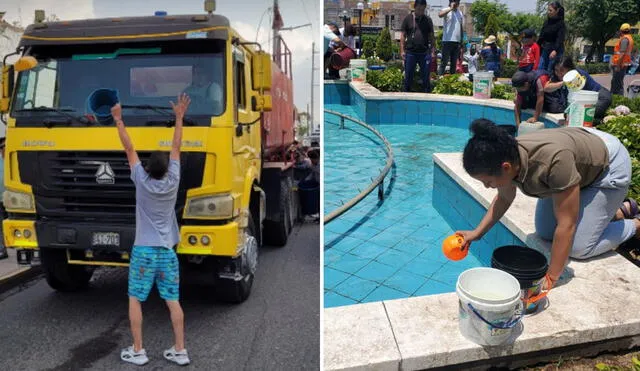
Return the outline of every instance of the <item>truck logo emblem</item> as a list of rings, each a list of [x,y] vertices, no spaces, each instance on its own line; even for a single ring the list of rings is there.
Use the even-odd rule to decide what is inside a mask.
[[[108,162],[96,161],[80,161],[79,164],[90,165],[95,165],[99,166],[95,174],[97,184],[115,184],[115,174]]]

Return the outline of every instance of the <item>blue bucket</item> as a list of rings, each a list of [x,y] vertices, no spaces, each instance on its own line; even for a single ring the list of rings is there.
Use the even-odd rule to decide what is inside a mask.
[[[91,93],[88,99],[88,109],[89,113],[94,114],[98,121],[105,121],[111,119],[111,108],[119,102],[118,94],[118,90],[102,88],[104,89],[98,89]]]

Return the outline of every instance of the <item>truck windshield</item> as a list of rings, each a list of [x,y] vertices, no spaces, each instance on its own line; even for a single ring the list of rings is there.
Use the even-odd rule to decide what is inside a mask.
[[[20,73],[12,113],[17,126],[43,127],[45,120],[57,115],[56,109],[63,109],[79,116],[100,114],[95,111],[96,103],[88,99],[97,89],[109,89],[116,92],[123,109],[123,116],[128,126],[146,126],[162,125],[173,116],[170,104],[181,93],[187,93],[193,100],[186,116],[197,126],[210,126],[212,116],[219,116],[224,112],[225,102],[224,51],[205,53],[176,53],[174,47],[171,54],[163,53],[160,47],[132,49],[117,48],[109,50],[93,50],[89,54],[85,50],[67,48],[66,52],[50,56],[36,55],[39,63],[36,68]],[[69,125],[80,126],[80,120],[67,120]],[[65,126],[63,122],[55,126]]]

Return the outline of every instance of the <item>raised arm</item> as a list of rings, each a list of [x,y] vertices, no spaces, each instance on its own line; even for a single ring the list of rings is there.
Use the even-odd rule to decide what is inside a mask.
[[[117,128],[120,140],[124,148],[125,152],[127,156],[128,162],[131,169],[140,161],[136,151],[135,150],[132,142],[126,130],[125,125],[122,119],[122,109],[120,104],[118,103],[111,108],[111,113]]]
[[[189,97],[185,93],[181,93],[178,97],[177,103],[170,102],[176,117],[174,133],[170,155],[170,159],[179,161],[180,157],[180,150],[182,141],[183,121],[184,116],[186,112],[191,101]]]

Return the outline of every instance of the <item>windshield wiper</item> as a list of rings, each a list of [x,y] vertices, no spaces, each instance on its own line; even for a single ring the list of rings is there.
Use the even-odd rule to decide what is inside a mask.
[[[168,112],[172,110],[172,107],[149,105],[122,105],[122,109],[136,109],[149,110],[171,117],[167,120],[150,120],[146,122],[146,125],[162,124],[170,127],[175,125],[175,118],[172,113]],[[188,126],[196,125],[194,121],[185,117],[183,120],[184,124]]]
[[[38,107],[19,109],[15,112],[54,112],[59,114],[68,118],[68,120],[64,121],[59,121],[45,120],[43,124],[48,128],[52,127],[56,124],[71,124],[71,121],[75,121],[83,125],[88,125],[93,122],[87,118],[83,116],[76,116],[67,112],[76,112],[76,110],[71,108],[59,108],[40,106]]]

